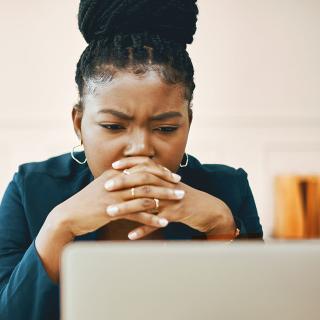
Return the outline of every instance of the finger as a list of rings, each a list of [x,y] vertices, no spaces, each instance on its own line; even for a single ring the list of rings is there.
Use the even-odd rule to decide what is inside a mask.
[[[157,207],[157,203],[155,199],[147,198],[139,198],[134,200],[126,201],[121,203],[109,205],[106,209],[106,213],[111,217],[117,217],[126,215],[132,213],[144,212],[148,210],[150,210],[159,209],[160,207],[161,206]]]
[[[162,217],[157,216],[157,215],[145,212],[138,212],[140,213],[130,214],[120,218],[124,219],[141,223],[141,224],[150,226],[158,228],[166,227],[168,225],[169,221],[166,219]]]
[[[160,175],[164,177],[168,177],[170,181],[177,182],[181,180],[181,176],[178,175],[172,172],[167,168],[166,167],[159,164],[155,161],[148,157],[143,157],[139,156],[141,157],[134,157],[124,158],[120,160],[113,163],[112,162],[112,167],[117,170],[121,169],[121,170],[125,169],[132,168],[133,172],[135,172],[134,166],[135,167],[143,166],[142,167],[143,170],[145,166],[145,169],[150,168],[158,168],[158,171]],[[128,173],[132,170],[127,170]]]
[[[177,183],[181,180],[181,176],[177,174],[173,173],[168,169],[160,165],[154,164],[150,165],[147,163],[143,163],[135,166],[129,169],[126,169],[122,172],[127,175],[140,172],[148,172],[164,180],[167,180],[168,182]]]
[[[112,162],[112,167],[115,169],[119,170],[120,169],[130,168],[136,165],[144,163],[150,163],[148,164],[155,163],[155,161],[148,157],[142,156],[132,156],[134,157],[123,158],[113,163]]]
[[[178,200],[184,198],[185,194],[185,191],[181,189],[176,189],[156,186],[150,185],[142,185],[144,186],[139,186],[134,188],[134,198],[155,198],[165,200]],[[119,197],[120,198],[124,200],[132,200],[133,198],[132,192],[132,188],[130,189],[122,190],[118,191]]]
[[[182,215],[181,212],[181,207],[176,203],[175,202],[175,206],[171,207],[170,210],[164,209],[159,213],[157,215],[158,218],[163,218],[169,222],[179,222],[184,223],[184,221],[188,219],[191,215],[192,214],[186,215]],[[149,234],[155,230],[151,228],[146,228],[149,226],[146,224],[143,226],[141,226],[132,231],[137,232],[138,235],[139,233],[139,238],[141,238]]]
[[[123,189],[127,189],[133,187],[144,185],[168,186],[168,182],[167,182],[151,173],[147,172],[139,172],[128,175],[118,175],[110,179],[105,182],[104,186],[106,190],[111,191]],[[176,185],[170,184],[169,185],[169,186],[173,187]]]
[[[105,181],[106,181],[118,175],[119,175],[119,171],[112,168],[110,169],[108,169],[102,173],[101,174],[98,178],[103,179]]]
[[[158,229],[159,227],[152,226],[147,224],[144,225],[139,227],[131,231],[128,235],[129,239],[132,240],[136,240],[144,237],[148,235]],[[163,211],[157,215],[158,218],[162,218],[169,222],[179,222],[179,215],[170,213],[165,211]]]
[[[158,229],[157,227],[149,226],[146,225],[135,229],[128,234],[128,238],[131,240],[136,240],[144,237]]]

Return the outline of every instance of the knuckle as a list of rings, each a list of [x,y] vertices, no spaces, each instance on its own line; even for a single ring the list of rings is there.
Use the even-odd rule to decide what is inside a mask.
[[[108,180],[114,176],[116,175],[110,170],[108,170],[104,171],[100,176],[100,179],[104,180],[102,181],[106,181]]]
[[[142,212],[138,212],[140,213],[133,213],[131,214],[131,218],[134,218],[134,222],[135,221],[142,223],[143,223],[143,222],[145,219],[144,213]]]
[[[144,182],[147,182],[151,180],[150,178],[150,174],[146,172],[143,172],[141,177]]]
[[[140,165],[140,169],[143,171],[147,171],[149,166],[145,163],[144,163]]]
[[[119,213],[122,214],[128,211],[129,209],[129,205],[126,203],[124,203],[118,206],[119,210]]]
[[[155,225],[159,224],[158,223],[158,217],[155,215],[151,214],[150,218],[150,222]]]
[[[149,225],[152,221],[152,216],[147,212],[143,212],[145,213],[141,214],[141,223]]]
[[[134,221],[140,222],[142,221],[142,217],[141,213],[132,213],[123,217],[124,218],[125,218],[129,220]]]
[[[147,157],[145,162],[143,163],[149,166],[150,165],[153,163],[153,159],[152,161],[151,158]]]
[[[153,205],[154,201],[151,199],[142,199],[142,204],[143,208],[149,208],[153,207]]]
[[[162,168],[162,172],[163,172],[165,176],[171,177],[171,171],[165,167],[164,166],[160,167]]]
[[[146,185],[141,187],[142,191],[143,194],[148,195],[152,192],[152,190],[150,186]]]
[[[143,222],[147,225],[152,226],[156,226],[157,224],[157,222],[156,217],[152,214],[148,214],[146,217],[145,222]]]
[[[183,211],[183,202],[181,201],[179,201],[174,204],[174,209],[176,212],[180,212]]]
[[[125,181],[125,177],[127,176],[119,176],[117,179],[117,185],[122,185],[120,186],[124,185]]]
[[[145,221],[147,221],[149,217],[148,213],[146,212],[141,212],[140,214],[140,218]]]

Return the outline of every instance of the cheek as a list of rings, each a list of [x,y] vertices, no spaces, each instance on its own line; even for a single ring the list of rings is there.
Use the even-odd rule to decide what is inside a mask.
[[[168,143],[164,145],[161,151],[162,152],[158,154],[158,160],[160,164],[166,167],[173,172],[177,172],[178,169],[183,157],[185,150],[187,142],[188,136],[188,130],[186,130],[176,137],[176,139],[172,139],[170,144]]]
[[[121,157],[122,153],[122,142],[118,139],[107,137],[99,127],[95,128],[92,128],[92,130],[87,130],[83,135],[83,142],[87,159],[88,165],[95,179],[107,170],[112,168],[112,163],[116,161]]]

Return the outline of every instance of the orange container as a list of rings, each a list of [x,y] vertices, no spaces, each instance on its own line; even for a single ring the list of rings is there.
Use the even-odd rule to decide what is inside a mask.
[[[273,237],[277,238],[294,239],[299,239],[320,238],[320,176],[312,175],[307,175],[303,176],[299,175],[283,175],[275,177],[275,211]]]

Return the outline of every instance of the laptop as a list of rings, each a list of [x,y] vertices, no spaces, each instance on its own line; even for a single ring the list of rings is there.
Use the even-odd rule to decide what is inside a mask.
[[[319,301],[320,297],[320,241],[284,241],[265,243],[239,241],[228,244],[215,241],[122,241],[76,242],[68,245],[64,250],[61,263],[61,312],[63,320],[86,320],[90,319],[101,320],[180,320],[263,319],[320,319]]]

